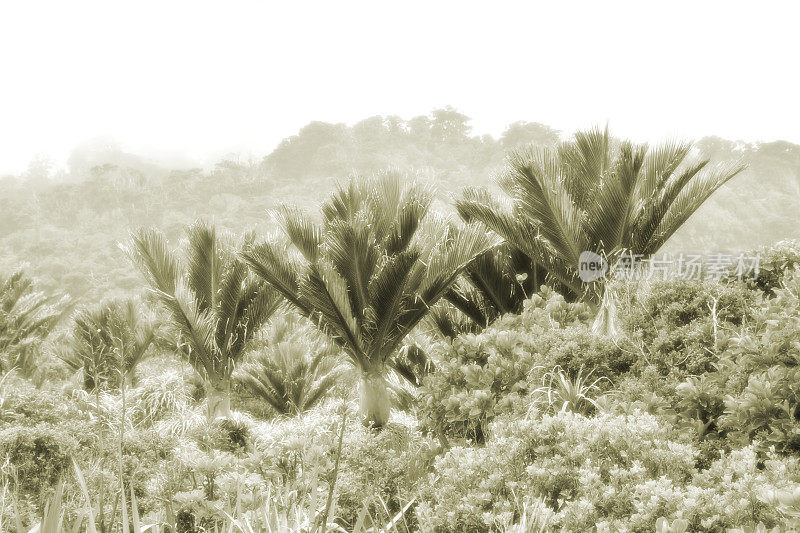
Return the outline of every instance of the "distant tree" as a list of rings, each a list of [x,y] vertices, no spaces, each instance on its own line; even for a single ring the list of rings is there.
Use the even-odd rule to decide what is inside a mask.
[[[395,115],[391,115],[383,118],[384,126],[390,136],[394,139],[398,139],[407,133],[408,127],[405,121],[401,118]]]
[[[132,242],[127,249],[129,255],[142,270],[156,296],[169,313],[169,321],[166,325],[171,327],[178,342],[178,348],[205,381],[208,400],[208,418],[227,415],[230,411],[230,389],[232,372],[250,346],[251,341],[281,303],[280,295],[267,284],[250,275],[246,265],[237,258],[232,248],[218,234],[213,226],[200,222],[188,228],[188,243],[182,254],[175,254],[169,248],[162,233],[152,230],[141,230],[133,235]]]
[[[52,178],[54,173],[54,163],[52,159],[43,155],[37,155],[29,164],[23,176],[27,186],[33,188],[40,188],[48,185]]]
[[[431,129],[431,133],[434,139],[445,142],[451,142],[466,139],[469,135],[472,127],[468,124],[470,120],[467,116],[457,111],[452,106],[448,106],[444,108],[432,111]]]
[[[349,165],[345,155],[349,140],[349,132],[347,126],[343,124],[333,124],[317,121],[310,123],[301,129],[296,135],[284,140],[275,150],[264,159],[263,168],[267,173],[280,179],[291,179],[301,177],[317,177],[339,175],[349,172]]]
[[[383,117],[379,116],[375,116],[363,120],[357,123],[352,126],[352,132],[357,142],[362,145],[367,144],[371,144],[375,146],[380,146],[388,135],[388,132],[385,126]]]
[[[408,121],[409,136],[412,141],[419,144],[425,144],[429,142],[431,137],[431,121],[429,117],[425,116],[416,116]]]
[[[559,132],[547,126],[541,124],[522,121],[511,123],[502,134],[500,138],[500,142],[504,150],[509,150],[517,148],[523,145],[533,144],[547,146],[555,145],[559,140]]]
[[[254,271],[277,290],[303,315],[310,319],[341,348],[361,374],[360,407],[365,424],[382,427],[388,421],[391,404],[387,380],[387,365],[391,366],[406,337],[446,292],[469,262],[494,244],[483,227],[454,228],[443,218],[428,213],[432,198],[429,190],[396,173],[385,173],[370,180],[354,180],[338,189],[322,207],[323,221],[321,226],[296,209],[284,208],[278,214],[285,235],[296,251],[275,240],[251,247],[242,254]]]

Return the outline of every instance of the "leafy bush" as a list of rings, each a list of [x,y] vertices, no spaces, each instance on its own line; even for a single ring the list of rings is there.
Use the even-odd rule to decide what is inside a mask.
[[[760,441],[765,449],[772,445],[780,451],[795,453],[800,450],[800,344],[800,269],[788,273],[783,282],[783,288],[775,288],[772,298],[763,300],[754,318],[753,324],[742,332],[737,341],[725,355],[719,366],[719,372],[724,374],[724,387],[720,387],[720,396],[724,396],[726,408],[722,423],[736,444]]]
[[[742,277],[747,281],[749,286],[756,288],[770,296],[774,294],[774,290],[780,287],[787,270],[791,271],[800,266],[800,241],[783,240],[776,243],[769,247],[757,251],[759,259],[757,274],[752,270],[745,273]]]
[[[187,409],[191,402],[189,385],[181,372],[174,370],[167,370],[161,373],[145,377],[136,388],[130,391],[133,417],[145,423],[151,423],[172,414],[181,413]]]
[[[688,519],[691,531],[717,531],[736,525],[754,525],[760,520],[771,526],[779,522],[781,513],[760,501],[761,496],[771,490],[794,486],[800,477],[798,461],[770,457],[761,469],[752,448],[724,456],[701,473],[695,469],[696,448],[682,436],[650,415],[639,413],[627,416],[603,414],[591,419],[565,411],[539,420],[502,417],[494,423],[485,448],[455,447],[437,461],[418,512],[423,531],[487,531],[518,522],[524,512],[524,498],[542,498],[551,511],[550,528],[554,530],[579,531],[605,530],[653,531],[659,517]]]
[[[768,449],[771,445],[781,452],[796,453],[800,452],[800,368],[795,367],[775,366],[764,372],[751,376],[747,386],[741,393],[735,396],[730,395],[725,399],[726,413],[722,419],[722,425],[739,438],[739,442],[748,443],[755,440],[760,442]]]
[[[691,377],[676,387],[679,398],[676,409],[684,421],[701,436],[717,434],[718,426],[718,421],[725,409],[725,405],[721,397],[719,384],[710,375],[705,374],[699,377]]]
[[[336,488],[337,521],[351,530],[360,512],[366,506],[371,516],[387,521],[383,503],[391,514],[396,513],[415,496],[417,482],[430,471],[439,446],[432,440],[424,436],[411,417],[402,413],[393,413],[393,420],[379,432],[363,427],[358,421],[354,406],[348,406],[346,426]],[[334,468],[341,411],[328,404],[295,418],[278,420],[254,427],[255,452],[251,456],[251,470],[261,473],[269,482],[308,494],[315,486],[327,487],[331,481]]]
[[[30,426],[42,423],[55,424],[66,422],[75,423],[85,418],[67,395],[59,391],[51,389],[37,389],[29,381],[22,379],[7,379],[0,389],[0,397],[2,404],[0,410],[0,424],[7,423]]]
[[[641,358],[641,365],[654,364],[663,375],[677,371],[682,377],[699,374],[713,370],[719,353],[729,342],[733,330],[741,325],[750,317],[754,296],[742,285],[737,283],[725,284],[715,282],[677,279],[657,282],[633,295],[628,295],[629,301],[623,308],[621,315],[624,326],[635,343],[641,346],[645,356]]]
[[[55,486],[60,476],[70,465],[70,457],[78,450],[78,443],[75,438],[53,425],[44,423],[33,426],[13,426],[0,430],[0,457],[8,457],[16,475],[17,489],[21,494],[36,496]]]
[[[595,378],[616,376],[630,367],[633,361],[631,353],[620,348],[609,338],[592,333],[586,326],[589,317],[588,308],[582,303],[567,303],[561,295],[547,289],[527,300],[522,315],[506,315],[479,334],[464,334],[436,345],[432,354],[437,369],[423,380],[419,404],[421,416],[428,427],[457,438],[467,438],[482,442],[488,423],[497,415],[511,411],[528,394],[541,385],[544,374],[557,366],[563,368],[572,379],[580,372],[585,376],[588,372]]]

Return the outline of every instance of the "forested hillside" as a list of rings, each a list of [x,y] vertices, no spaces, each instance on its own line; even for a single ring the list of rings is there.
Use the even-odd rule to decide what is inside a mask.
[[[180,239],[183,226],[200,217],[212,220],[220,227],[239,233],[252,230],[262,233],[272,228],[266,211],[282,202],[299,203],[309,207],[325,197],[336,183],[352,173],[367,174],[389,166],[415,170],[435,184],[440,198],[450,198],[466,185],[493,186],[492,177],[511,148],[530,143],[545,145],[558,142],[561,133],[542,124],[521,122],[510,125],[499,138],[472,135],[469,118],[449,107],[407,120],[394,116],[368,118],[353,125],[312,122],[284,141],[262,161],[221,160],[211,169],[177,168],[126,152],[113,143],[97,141],[75,149],[65,170],[55,171],[46,160],[35,160],[23,175],[0,177],[0,270],[11,271],[25,262],[46,290],[66,293],[77,298],[95,301],[104,296],[127,293],[141,287],[141,281],[116,245],[138,226],[157,226],[172,240]],[[800,237],[800,146],[784,142],[746,144],[710,137],[699,140],[696,147],[715,161],[742,160],[750,167],[717,192],[666,246],[670,251],[729,251],[749,249],[782,239]]]

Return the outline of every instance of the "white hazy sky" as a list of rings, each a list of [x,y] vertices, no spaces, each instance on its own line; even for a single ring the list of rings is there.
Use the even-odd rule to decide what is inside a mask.
[[[114,137],[126,150],[152,154],[179,154],[203,160],[234,151],[260,157],[312,119],[350,123],[377,114],[394,114],[409,118],[449,104],[473,118],[473,132],[498,135],[510,121],[539,121],[567,132],[608,121],[614,134],[642,141],[674,136],[697,138],[710,134],[750,141],[784,139],[800,144],[800,91],[798,73],[800,2],[667,1],[651,2],[415,2],[284,1],[280,2],[70,1],[0,0],[0,173],[22,171],[36,154],[45,154],[62,163],[76,144],[99,135]]]

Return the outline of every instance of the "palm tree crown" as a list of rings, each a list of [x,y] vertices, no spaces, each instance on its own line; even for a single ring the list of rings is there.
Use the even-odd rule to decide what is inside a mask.
[[[125,379],[130,379],[137,364],[141,361],[154,338],[155,328],[152,322],[138,313],[137,304],[133,299],[107,301],[95,308],[86,308],[79,311],[75,317],[70,351],[62,359],[75,370],[83,370],[85,387],[89,390],[109,385],[117,386]]]
[[[31,364],[30,350],[51,333],[53,328],[63,315],[68,299],[64,297],[60,299],[51,298],[36,290],[32,279],[26,276],[23,271],[16,271],[8,277],[0,275],[0,356],[0,374],[18,368],[29,373]]]
[[[275,239],[247,249],[242,255],[256,273],[274,287],[305,316],[309,318],[338,345],[365,377],[380,382],[376,387],[383,393],[386,362],[395,354],[407,335],[424,317],[449,288],[468,263],[495,243],[485,230],[474,225],[458,229],[443,217],[428,213],[433,197],[429,189],[396,173],[388,172],[367,180],[351,180],[348,185],[340,187],[322,207],[322,223],[317,223],[297,209],[283,207],[277,213],[280,224],[294,251]],[[388,406],[382,406],[383,413],[364,413],[372,424],[381,425],[388,416]]]
[[[257,332],[267,321],[281,302],[280,295],[268,285],[250,274],[247,267],[217,233],[213,226],[200,222],[188,228],[188,242],[183,254],[176,254],[171,251],[163,234],[154,230],[142,230],[134,234],[128,251],[134,262],[140,266],[155,294],[168,311],[172,328],[178,341],[178,348],[206,381],[211,395],[229,395],[231,374]],[[209,397],[209,415],[224,414],[229,408],[229,400]],[[222,403],[219,407],[211,405],[212,400]]]
[[[575,133],[574,139],[551,149],[530,148],[512,153],[498,182],[509,198],[510,209],[481,189],[468,189],[456,207],[464,220],[480,220],[547,271],[548,278],[572,297],[598,300],[601,293],[581,283],[577,273],[580,253],[590,251],[612,259],[623,252],[647,256],[654,254],[714,191],[745,168],[739,164],[710,165],[709,160],[690,157],[691,143],[672,142],[651,148],[626,141],[614,143],[607,131],[594,130]]]

